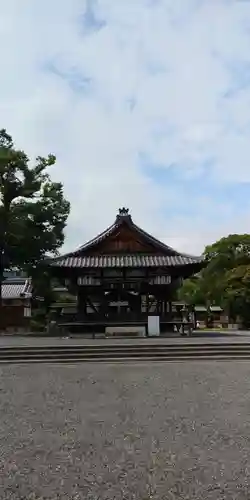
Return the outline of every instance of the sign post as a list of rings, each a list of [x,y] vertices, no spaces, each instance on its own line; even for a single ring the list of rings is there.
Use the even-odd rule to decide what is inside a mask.
[[[148,316],[148,336],[159,336],[160,334],[160,325],[159,316]]]

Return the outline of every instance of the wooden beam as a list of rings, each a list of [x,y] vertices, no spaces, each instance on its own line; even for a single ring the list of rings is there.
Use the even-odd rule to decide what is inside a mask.
[[[86,304],[90,306],[93,311],[98,314],[99,312],[99,311],[96,307],[92,301],[90,296],[86,296]]]

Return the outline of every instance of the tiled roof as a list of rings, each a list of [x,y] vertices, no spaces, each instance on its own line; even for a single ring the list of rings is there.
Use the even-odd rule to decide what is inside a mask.
[[[7,299],[31,298],[32,287],[29,279],[19,278],[12,278],[14,279],[9,279],[5,280],[2,284],[2,298],[6,300]]]
[[[78,257],[72,256],[67,256],[56,259],[51,262],[51,266],[56,267],[86,268],[126,267],[158,267],[162,266],[166,267],[179,266],[202,263],[203,259],[179,255],[175,256],[159,255],[153,255],[130,254],[126,255],[109,255],[87,256]]]
[[[202,263],[204,259],[200,257],[194,257],[186,254],[182,254],[160,241],[145,231],[134,223],[127,209],[121,208],[116,218],[115,222],[104,231],[89,241],[73,252],[68,253],[57,258],[50,260],[50,266],[57,267],[93,268],[102,267],[148,267],[171,266],[177,266]],[[151,255],[136,254],[104,255],[99,254],[98,256],[90,255],[94,247],[113,234],[115,235],[117,231],[123,225],[129,227],[136,234],[146,242],[150,244],[154,249],[154,253]]]
[[[90,249],[97,244],[104,240],[109,236],[113,234],[122,224],[126,224],[133,229],[146,240],[157,248],[161,249],[168,253],[172,255],[178,255],[178,252],[148,233],[140,227],[135,224],[132,219],[130,214],[126,213],[126,215],[118,215],[114,223],[105,230],[89,241],[84,244],[73,253],[76,255],[81,254],[82,252]]]

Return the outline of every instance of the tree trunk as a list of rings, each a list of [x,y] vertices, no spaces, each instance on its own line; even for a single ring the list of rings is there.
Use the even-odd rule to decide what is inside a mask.
[[[6,267],[7,261],[7,244],[6,239],[8,232],[8,227],[10,212],[10,201],[4,203],[3,208],[2,217],[0,221],[0,330],[3,323],[3,307],[2,288],[2,284],[4,280],[4,271]]]
[[[5,217],[2,217],[2,220],[0,220],[0,331],[2,326],[3,320],[3,312],[2,293],[2,289],[3,277],[5,265],[4,263],[5,259],[4,245],[5,233]]]
[[[0,247],[0,332],[3,324],[3,312],[2,295],[2,285],[3,281],[4,263],[4,259],[3,248]]]

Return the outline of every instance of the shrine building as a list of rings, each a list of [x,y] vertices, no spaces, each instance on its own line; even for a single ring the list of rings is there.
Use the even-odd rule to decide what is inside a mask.
[[[56,278],[77,298],[75,311],[69,314],[59,316],[58,321],[68,327],[70,331],[80,332],[104,332],[111,327],[117,328],[122,326],[133,327],[140,326],[145,328],[146,335],[149,316],[158,317],[160,333],[172,329],[175,319],[172,304],[175,299],[177,290],[182,284],[183,280],[195,274],[204,267],[204,257],[195,257],[178,252],[146,232],[133,221],[128,209],[121,207],[114,222],[111,226],[76,250],[51,260],[49,264],[52,277]]]

